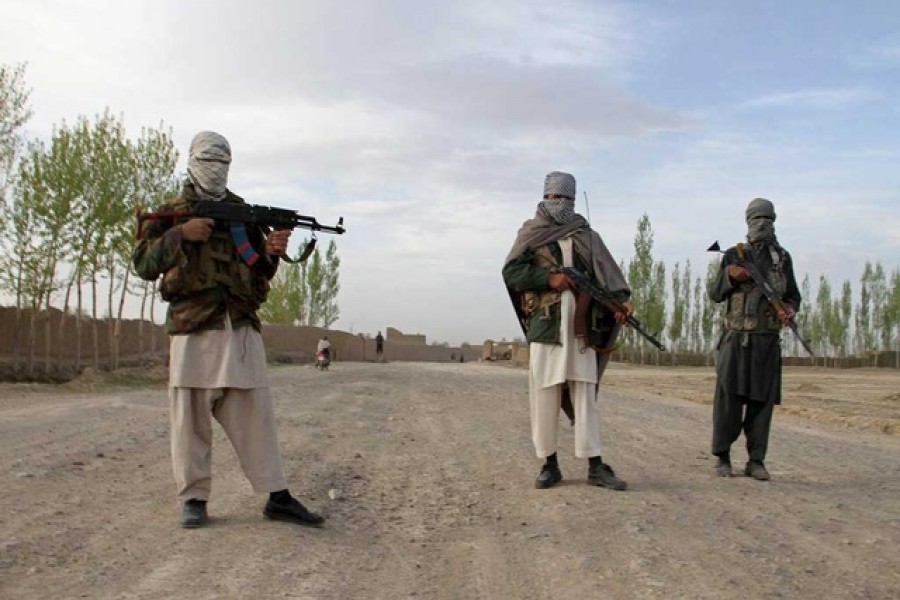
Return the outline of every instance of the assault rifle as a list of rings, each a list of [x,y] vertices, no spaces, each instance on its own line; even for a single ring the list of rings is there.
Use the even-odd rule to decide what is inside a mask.
[[[170,220],[194,218],[210,218],[218,221],[259,225],[269,227],[276,230],[292,230],[298,227],[313,231],[312,237],[299,258],[291,259],[286,256],[281,258],[289,262],[302,262],[312,253],[316,243],[315,232],[320,231],[341,235],[345,232],[342,216],[335,226],[321,225],[315,217],[299,214],[296,210],[222,201],[198,201],[193,204],[193,210],[144,212],[139,207],[136,211],[137,221],[137,238],[142,240],[144,220]]]
[[[564,267],[559,271],[571,279],[579,291],[586,292],[605,309],[613,313],[621,313],[627,315],[625,323],[633,329],[661,351],[666,351],[665,346],[654,336],[644,330],[642,324],[632,315],[628,315],[626,308],[610,291],[594,283],[578,270],[571,267]]]
[[[759,288],[764,297],[774,309],[778,312],[786,311],[787,307],[771,284],[766,280],[753,260],[751,248],[751,254],[743,253],[737,256],[737,264],[745,268],[748,272],[752,280]],[[798,339],[803,347],[811,356],[816,356],[806,339],[801,334],[793,317],[788,321],[787,326],[791,329]],[[715,241],[706,251],[725,254],[721,250],[718,241]]]

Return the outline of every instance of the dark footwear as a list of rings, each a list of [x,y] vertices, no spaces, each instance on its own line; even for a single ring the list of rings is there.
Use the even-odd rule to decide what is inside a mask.
[[[715,469],[716,475],[722,477],[731,477],[733,474],[732,464],[728,461],[719,457]]]
[[[180,524],[184,528],[198,528],[208,523],[207,504],[206,500],[190,499],[183,504]]]
[[[763,463],[755,461],[747,462],[744,473],[748,476],[761,481],[766,481],[770,479],[770,476]]]
[[[269,519],[294,523],[307,526],[319,526],[325,521],[324,517],[308,510],[296,499],[292,497],[287,503],[283,504],[268,500],[264,509],[264,516]]]
[[[561,470],[557,467],[545,464],[542,468],[540,473],[535,483],[535,487],[539,489],[546,489],[552,487],[557,484],[562,480]]]
[[[609,488],[615,490],[625,490],[627,486],[626,482],[618,478],[611,467],[605,463],[601,463],[596,465],[590,465],[588,473],[588,480],[591,484]]]

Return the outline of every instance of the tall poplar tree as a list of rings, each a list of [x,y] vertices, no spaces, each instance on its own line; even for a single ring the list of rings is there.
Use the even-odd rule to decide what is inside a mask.
[[[295,324],[329,328],[337,319],[339,315],[337,296],[340,288],[339,279],[340,260],[335,241],[331,240],[324,255],[317,247],[304,265],[282,264],[272,281],[268,298],[259,311],[260,318],[267,323]]]
[[[666,320],[666,303],[667,291],[664,262],[654,262],[652,251],[653,247],[653,232],[649,217],[646,212],[638,221],[636,234],[634,240],[634,255],[628,267],[628,278],[632,293],[631,298],[635,311],[640,317],[648,331],[663,336]],[[636,344],[642,364],[644,361],[646,345],[644,338],[631,333],[626,338],[633,348]]]
[[[21,349],[20,325],[23,306],[27,300],[22,295],[24,275],[29,269],[27,256],[16,251],[26,243],[30,227],[30,215],[23,213],[16,215],[11,212],[9,193],[15,187],[18,170],[17,161],[24,143],[22,130],[32,114],[29,101],[30,92],[25,86],[25,65],[14,66],[0,65],[0,244],[0,286],[16,297],[16,307],[13,340],[13,361],[17,368]]]
[[[703,350],[707,357],[706,361],[707,365],[711,364],[716,341],[713,336],[718,333],[721,326],[721,316],[724,309],[720,307],[710,299],[708,292],[718,275],[720,267],[720,260],[713,259],[707,265],[707,269],[704,287],[701,327],[703,343]]]
[[[895,358],[895,368],[900,368],[900,270],[896,269],[892,272],[887,314],[888,318],[887,322],[892,332],[893,340],[893,347]]]
[[[871,326],[871,280],[873,272],[871,263],[867,259],[863,273],[860,278],[860,297],[856,309],[855,322],[856,352],[865,356],[874,347],[874,338]]]
[[[22,129],[32,115],[29,102],[30,92],[25,86],[25,65],[18,65],[13,67],[0,64],[0,201],[5,206],[7,199],[7,192],[16,172],[16,161],[23,143]]]
[[[840,346],[840,357],[846,357],[849,352],[850,336],[850,327],[852,315],[852,290],[850,280],[845,280],[842,286],[841,297],[838,306],[835,307],[835,311],[839,316],[839,328],[840,334],[837,338]]]
[[[800,330],[807,338],[811,338],[811,325],[814,319],[811,295],[811,286],[808,274],[805,274],[801,284],[801,306],[795,320]],[[795,335],[791,337],[794,339],[794,356],[801,356],[800,344]]]
[[[881,263],[877,261],[872,273],[870,290],[872,306],[872,320],[873,340],[876,347],[879,351],[885,351],[890,349],[890,337],[891,333],[887,316],[889,301],[889,293],[886,273]]]
[[[824,357],[827,357],[829,348],[829,340],[828,333],[831,320],[832,305],[831,294],[831,287],[824,275],[820,275],[813,320],[810,335],[812,347],[817,349]]]
[[[672,343],[672,350],[679,350],[681,347],[681,341],[685,328],[685,312],[690,295],[684,293],[684,284],[681,271],[680,263],[676,262],[673,269],[671,277],[673,307],[671,317],[669,321],[668,332],[669,338]]]

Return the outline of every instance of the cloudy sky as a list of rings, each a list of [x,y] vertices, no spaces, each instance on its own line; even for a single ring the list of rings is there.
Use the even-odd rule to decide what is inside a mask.
[[[655,253],[671,267],[677,260],[705,268],[705,249],[715,238],[731,244],[744,236],[743,210],[750,199],[761,195],[775,201],[779,239],[794,255],[798,276],[826,274],[834,286],[846,278],[856,283],[867,258],[896,268],[900,256],[900,2],[764,1],[549,2],[512,0],[442,2],[374,1],[0,0],[0,62],[26,63],[34,113],[26,134],[47,139],[55,124],[111,109],[136,137],[142,126],[170,126],[183,155],[194,132],[210,128],[230,138],[234,156],[229,187],[252,203],[291,207],[330,224],[343,215],[348,233],[337,239],[342,263],[339,329],[373,333],[388,326],[452,343],[520,335],[500,277],[501,264],[521,223],[532,215],[547,171],[566,170],[578,179],[580,212],[587,191],[591,221],[618,259],[630,260],[636,221],[646,212],[655,232]]]

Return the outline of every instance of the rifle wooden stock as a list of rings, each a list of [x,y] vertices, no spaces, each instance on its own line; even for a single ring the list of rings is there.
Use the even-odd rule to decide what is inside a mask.
[[[576,305],[576,325],[579,320],[578,316],[579,310],[585,317],[589,302],[585,301],[588,297],[592,298],[601,305],[604,309],[613,314],[620,313],[627,315],[625,323],[646,339],[660,351],[666,351],[665,346],[654,336],[644,330],[642,324],[633,315],[629,315],[626,306],[620,301],[608,290],[595,284],[578,270],[571,267],[564,267],[560,271],[571,279],[580,293],[577,295],[578,301]]]

